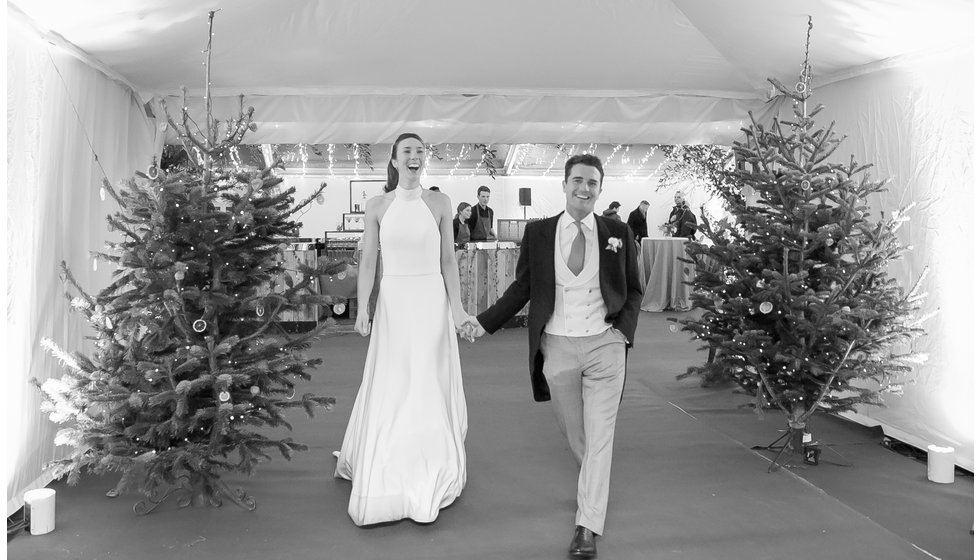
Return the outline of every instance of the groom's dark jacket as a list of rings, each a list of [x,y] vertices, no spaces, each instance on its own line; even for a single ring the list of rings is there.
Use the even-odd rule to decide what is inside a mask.
[[[493,305],[476,318],[488,333],[493,333],[518,312],[530,301],[528,317],[529,361],[534,401],[550,401],[550,390],[543,374],[544,358],[540,348],[541,336],[547,323],[554,311],[556,286],[555,271],[555,242],[559,215],[527,224],[523,238],[514,281]],[[605,320],[627,337],[627,348],[632,346],[643,292],[639,277],[636,249],[631,231],[627,225],[619,221],[595,215],[596,229],[599,247],[599,272],[601,293],[608,311]],[[620,242],[617,250],[610,249],[610,238],[618,238]]]

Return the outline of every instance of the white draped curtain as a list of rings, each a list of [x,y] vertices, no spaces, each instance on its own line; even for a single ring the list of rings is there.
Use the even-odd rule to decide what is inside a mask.
[[[956,464],[974,470],[974,377],[977,372],[975,311],[976,307],[973,143],[974,134],[972,57],[969,49],[958,49],[927,57],[907,57],[891,62],[890,67],[815,90],[814,100],[827,106],[817,119],[825,124],[836,121],[835,132],[848,136],[834,156],[845,163],[852,153],[859,163],[874,163],[868,174],[875,179],[889,179],[888,189],[871,200],[872,219],[914,203],[909,220],[898,232],[902,241],[913,247],[903,260],[892,265],[888,272],[908,290],[924,268],[930,269],[923,288],[929,294],[922,311],[939,313],[922,325],[927,334],[915,342],[916,350],[930,354],[925,366],[917,366],[902,396],[888,395],[885,408],[864,406],[850,418],[872,425],[881,425],[885,434],[924,449],[931,444],[954,447]]]
[[[24,491],[46,485],[51,479],[44,468],[49,461],[66,455],[68,449],[55,447],[53,440],[58,428],[41,413],[39,390],[28,382],[32,377],[41,381],[61,374],[60,364],[42,349],[39,342],[47,337],[69,350],[91,350],[87,323],[69,311],[58,263],[65,261],[84,288],[94,293],[107,284],[112,271],[104,263],[95,271],[89,251],[101,250],[109,235],[104,217],[116,208],[113,200],[101,201],[99,191],[104,176],[113,184],[132,175],[135,165],[144,168],[163,145],[155,120],[147,117],[138,95],[84,62],[41,39],[38,33],[27,25],[8,19],[7,55],[7,206],[5,300],[6,308],[4,369],[5,376],[3,473],[7,480],[7,516],[22,506]]]

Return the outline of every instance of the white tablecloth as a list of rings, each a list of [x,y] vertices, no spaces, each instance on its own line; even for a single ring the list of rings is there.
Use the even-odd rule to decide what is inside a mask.
[[[663,237],[643,238],[640,253],[640,266],[645,286],[644,296],[640,306],[643,311],[658,312],[667,310],[680,311],[687,311],[691,309],[691,287],[683,282],[692,280],[695,274],[694,265],[680,261],[678,258],[688,258],[685,249],[686,238]]]

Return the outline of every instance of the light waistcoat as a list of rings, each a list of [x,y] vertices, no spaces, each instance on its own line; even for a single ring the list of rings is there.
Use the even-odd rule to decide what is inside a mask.
[[[577,230],[573,224],[574,220],[566,212],[560,217],[555,238],[555,272],[556,288],[554,312],[545,326],[544,332],[550,334],[571,337],[591,336],[602,333],[612,326],[604,320],[608,310],[601,295],[599,275],[599,250],[595,219],[594,214],[589,214],[582,222],[586,245],[584,268],[577,277],[568,269],[567,260],[572,241],[577,234]]]

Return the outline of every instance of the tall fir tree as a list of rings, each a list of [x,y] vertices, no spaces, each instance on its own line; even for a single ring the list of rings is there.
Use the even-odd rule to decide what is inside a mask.
[[[283,239],[296,236],[300,225],[292,217],[319,196],[325,185],[297,204],[272,169],[227,170],[216,164],[254,128],[251,107],[226,122],[225,136],[218,141],[219,123],[211,117],[208,100],[206,131],[194,130],[184,102],[180,124],[167,117],[191,156],[192,166],[167,173],[154,164],[117,190],[106,180],[103,187],[120,207],[108,220],[110,228],[121,233],[121,239],[107,243],[108,250],[94,255],[115,265],[114,280],[94,296],[87,293],[62,264],[73,309],[82,314],[93,328],[95,349],[91,355],[66,352],[49,340],[43,343],[66,367],[66,375],[43,382],[44,407],[53,421],[68,425],[57,433],[56,443],[73,447],[71,455],[53,465],[56,478],[67,474],[69,484],[76,483],[82,472],[122,472],[121,480],[110,495],[136,489],[146,497],[133,508],[146,514],[173,493],[181,505],[221,505],[223,497],[251,510],[256,504],[243,490],[230,488],[220,477],[230,470],[249,474],[275,450],[286,458],[307,447],[288,438],[269,438],[267,428],[291,428],[286,411],[301,407],[311,417],[317,407],[329,407],[335,400],[310,393],[297,394],[297,380],[307,380],[322,360],[306,358],[304,351],[329,323],[323,319],[315,330],[291,336],[279,326],[278,315],[312,305],[326,305],[330,299],[315,293],[315,278],[336,272],[343,264],[320,264],[289,271],[283,267]],[[207,67],[210,72],[210,38]]]
[[[689,368],[686,374],[707,377],[728,376],[753,397],[757,412],[776,407],[786,415],[789,426],[781,452],[803,453],[808,421],[816,411],[837,412],[852,410],[859,404],[883,405],[882,394],[899,391],[913,364],[922,363],[927,357],[913,350],[912,341],[923,333],[920,309],[925,294],[919,292],[924,272],[908,293],[888,274],[887,265],[909,250],[896,235],[912,205],[872,221],[868,197],[887,188],[884,181],[873,181],[866,172],[870,165],[835,163],[830,159],[842,141],[833,132],[834,123],[819,129],[813,119],[823,106],[807,111],[811,76],[808,60],[809,36],[800,81],[792,91],[773,78],[769,81],[794,103],[794,120],[773,120],[768,128],[753,120],[742,141],[733,143],[738,165],[734,176],[741,190],[719,190],[733,219],[701,226],[709,242],[688,244],[688,252],[696,269],[692,303],[703,311],[699,318],[682,320],[683,328],[706,342],[713,356],[708,364]]]

